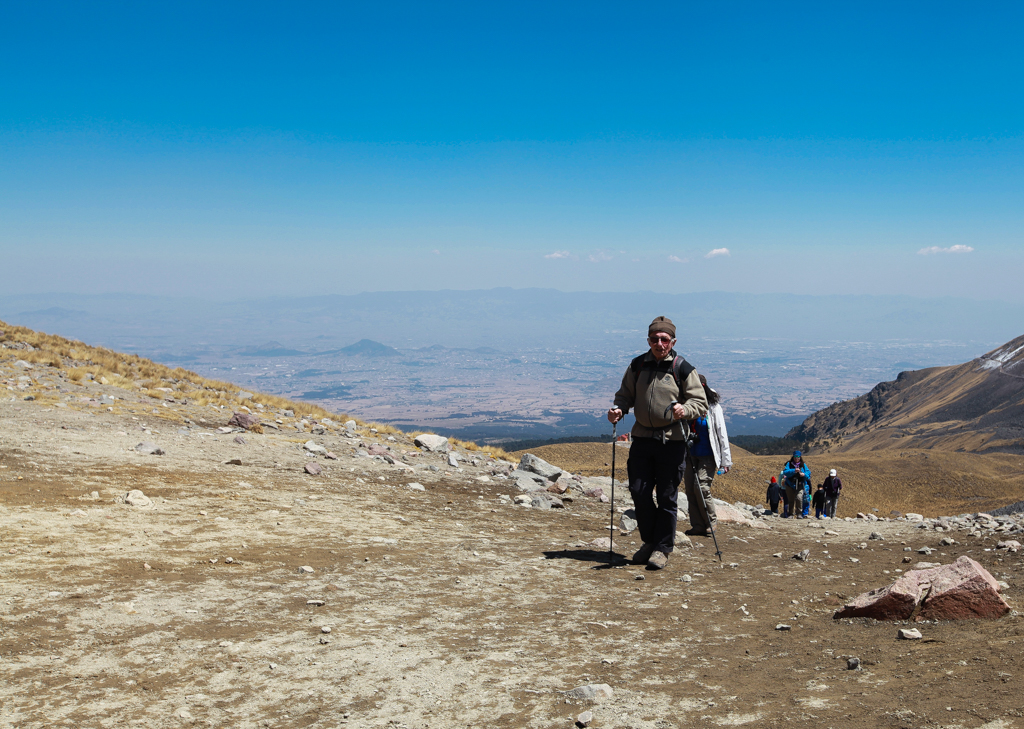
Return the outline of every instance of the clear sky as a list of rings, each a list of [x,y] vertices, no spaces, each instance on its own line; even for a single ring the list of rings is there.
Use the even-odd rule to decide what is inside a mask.
[[[0,255],[5,293],[114,291],[221,296],[541,285],[566,290],[898,293],[1024,300],[1024,5],[1017,3],[416,3],[1,3],[0,30]]]

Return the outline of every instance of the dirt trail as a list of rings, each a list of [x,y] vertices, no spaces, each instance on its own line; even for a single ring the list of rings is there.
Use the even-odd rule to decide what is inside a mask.
[[[452,469],[441,454],[420,454],[406,439],[380,443],[411,454],[411,466],[393,465],[357,454],[358,446],[379,441],[368,431],[347,439],[337,427],[320,436],[285,430],[245,435],[246,445],[198,424],[179,434],[182,419],[226,422],[228,415],[176,406],[152,409],[119,400],[114,412],[18,400],[0,401],[0,725],[20,727],[534,727],[571,726],[578,713],[592,707],[595,727],[749,726],[938,727],[1024,727],[1021,718],[1023,621],[1015,614],[996,622],[922,624],[923,642],[897,642],[895,624],[831,619],[844,598],[887,583],[905,568],[903,547],[937,546],[941,535],[896,523],[775,522],[769,531],[722,524],[718,532],[725,565],[715,561],[710,539],[676,551],[663,572],[610,564],[587,544],[607,532],[608,506],[580,497],[563,510],[546,511],[510,505],[511,483],[494,478],[487,458]],[[1015,607],[1020,599],[1021,559],[988,551],[995,539],[967,539],[928,558],[945,563],[967,553],[1010,584],[1005,597]],[[339,454],[339,461],[319,459],[324,476],[305,476],[302,443],[311,438]],[[608,683],[615,694],[597,705],[566,699],[564,691],[588,683]],[[114,501],[136,487],[154,501],[141,509]],[[144,439],[165,448],[165,456],[142,456],[131,449]],[[617,537],[618,552],[628,554],[638,547],[635,536]],[[864,671],[846,671],[847,656],[860,657]],[[790,558],[804,548],[812,551],[807,563]]]

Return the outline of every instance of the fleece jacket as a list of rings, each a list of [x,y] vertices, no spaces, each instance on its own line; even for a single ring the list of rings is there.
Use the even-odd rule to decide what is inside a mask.
[[[670,370],[661,372],[642,367],[635,373],[628,366],[613,404],[625,414],[633,409],[636,420],[630,435],[634,438],[660,438],[662,432],[667,431],[668,440],[684,440],[689,431],[686,421],[705,416],[708,411],[708,402],[696,371],[691,371],[680,388]],[[682,404],[684,411],[683,420],[672,421],[671,412],[667,419],[664,412],[673,400]],[[654,354],[648,351],[644,360],[645,364],[655,362]],[[665,359],[670,361],[677,355],[673,349]]]

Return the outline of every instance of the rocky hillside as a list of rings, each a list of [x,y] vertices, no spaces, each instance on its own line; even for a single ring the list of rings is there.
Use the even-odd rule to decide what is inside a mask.
[[[923,448],[955,451],[1024,453],[1024,340],[1022,336],[972,361],[960,365],[900,373],[895,381],[881,383],[862,397],[837,403],[813,414],[786,436],[807,442],[811,450],[852,453],[894,448],[904,449]]]

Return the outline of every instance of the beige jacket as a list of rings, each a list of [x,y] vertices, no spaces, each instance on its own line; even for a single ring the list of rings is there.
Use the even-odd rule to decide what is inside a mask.
[[[660,437],[662,432],[668,430],[667,436],[669,440],[684,440],[689,431],[686,421],[708,414],[708,402],[696,371],[692,371],[683,382],[682,394],[670,369],[663,372],[642,368],[635,374],[628,366],[614,400],[614,406],[622,410],[624,416],[633,408],[636,420],[631,437],[649,438]],[[681,403],[684,409],[684,418],[679,422],[665,417],[666,408],[674,401]],[[654,361],[654,355],[649,351],[643,360],[646,364]],[[665,359],[671,363],[676,354],[674,350]]]

